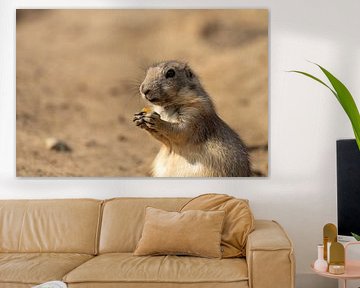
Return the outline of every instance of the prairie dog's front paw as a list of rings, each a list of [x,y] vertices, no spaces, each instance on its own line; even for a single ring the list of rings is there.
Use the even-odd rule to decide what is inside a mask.
[[[150,113],[143,111],[140,112],[135,114],[134,115],[133,122],[139,127],[143,129],[155,131],[157,131],[161,129],[161,123],[162,121],[159,114],[155,112],[150,112]]]
[[[134,115],[133,121],[136,125],[137,126],[144,129],[145,127],[146,129],[145,121],[144,123],[144,118],[146,114],[146,112],[142,112],[144,111],[140,112],[135,114]]]
[[[150,112],[152,113],[146,114],[144,115],[143,119],[144,123],[147,127],[147,128],[158,131],[160,128],[161,130],[161,123],[162,121],[159,114],[155,112]]]

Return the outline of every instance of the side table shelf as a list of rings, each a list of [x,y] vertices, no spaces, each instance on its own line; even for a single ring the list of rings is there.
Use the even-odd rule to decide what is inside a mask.
[[[345,249],[345,272],[346,273],[337,275],[327,272],[321,272],[314,269],[314,264],[311,265],[312,270],[317,274],[320,276],[330,278],[341,280],[343,280],[343,287],[346,288],[347,286],[347,280],[351,280],[360,279],[360,260],[347,260],[347,249],[349,246],[356,245],[360,245],[360,242],[349,242],[344,245]]]

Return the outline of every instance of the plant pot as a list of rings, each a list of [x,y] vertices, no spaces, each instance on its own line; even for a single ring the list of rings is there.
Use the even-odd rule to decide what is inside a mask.
[[[338,234],[342,236],[351,236],[351,232],[358,234],[360,234],[360,223],[359,219],[360,209],[360,152],[355,139],[350,139],[346,140],[337,140],[337,199],[338,221]]]

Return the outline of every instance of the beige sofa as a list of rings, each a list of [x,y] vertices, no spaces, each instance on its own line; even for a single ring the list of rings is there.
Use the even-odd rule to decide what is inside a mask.
[[[173,211],[180,209],[189,199],[183,198],[119,198],[103,201],[90,199],[44,200],[0,200],[0,288],[28,287],[51,280],[63,280],[70,288],[97,287],[111,288],[116,287],[136,288],[140,287],[155,288],[161,287],[174,288],[213,288],[217,287],[230,288],[250,287],[257,288],[294,288],[294,256],[291,242],[280,225],[275,222],[266,220],[257,220],[255,230],[248,238],[246,258],[222,259],[211,259],[183,256],[152,256],[138,257],[132,255],[142,230],[145,207],[150,206]]]

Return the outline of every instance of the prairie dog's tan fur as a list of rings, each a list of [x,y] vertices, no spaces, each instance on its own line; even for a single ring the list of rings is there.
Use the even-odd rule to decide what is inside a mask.
[[[217,114],[210,98],[203,88],[199,80],[187,64],[176,61],[166,61],[152,66],[148,69],[144,80],[140,87],[140,94],[154,107],[152,112],[145,111],[135,114],[134,121],[136,125],[146,130],[156,139],[163,143],[161,148],[153,163],[152,175],[159,177],[232,177],[250,176],[251,173],[247,149],[239,137]]]

